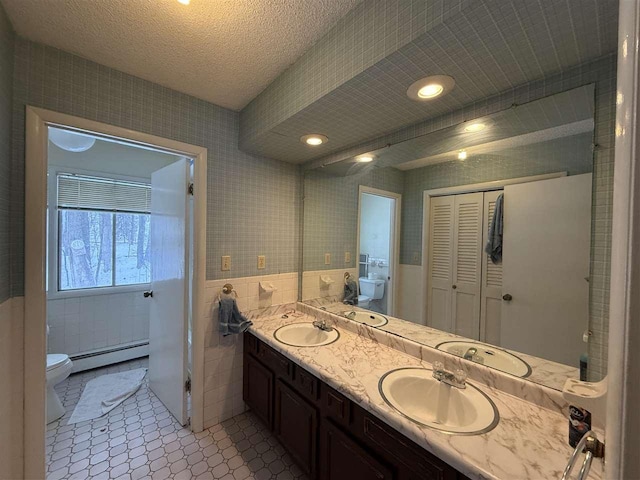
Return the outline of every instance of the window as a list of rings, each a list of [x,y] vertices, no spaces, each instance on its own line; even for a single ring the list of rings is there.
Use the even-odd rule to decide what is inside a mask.
[[[150,283],[150,203],[151,185],[109,179],[69,174],[57,174],[58,254],[58,291],[142,284]]]

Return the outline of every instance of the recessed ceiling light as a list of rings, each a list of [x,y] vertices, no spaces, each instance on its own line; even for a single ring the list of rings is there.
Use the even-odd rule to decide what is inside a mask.
[[[365,163],[372,162],[374,159],[375,158],[371,155],[361,155],[363,156],[356,157],[356,161],[360,163]]]
[[[324,135],[318,134],[308,134],[300,137],[300,141],[311,146],[317,146],[322,144],[328,142],[328,137]]]
[[[467,156],[467,152],[465,150],[461,150],[458,154],[458,159],[461,160],[466,160]]]
[[[487,127],[484,123],[476,122],[465,126],[464,131],[466,132],[473,133],[478,132],[483,130]]]
[[[448,93],[455,86],[455,81],[452,77],[445,75],[436,75],[423,78],[413,83],[407,90],[407,96],[413,100],[424,101],[440,97]]]
[[[188,5],[190,4],[190,0],[178,0],[178,2],[184,5]]]

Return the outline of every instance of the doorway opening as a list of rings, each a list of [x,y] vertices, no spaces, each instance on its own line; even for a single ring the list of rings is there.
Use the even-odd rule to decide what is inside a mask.
[[[26,243],[25,320],[25,350],[35,354],[27,359],[25,383],[25,442],[31,445],[25,465],[39,478],[73,453],[63,442],[83,443],[87,432],[103,432],[110,445],[114,431],[122,445],[136,436],[152,435],[151,427],[201,430],[203,421],[202,374],[204,359],[202,336],[198,322],[204,287],[204,260],[206,149],[43,110],[28,108],[27,123],[26,204]]]
[[[379,313],[392,316],[394,311],[395,290],[399,259],[399,234],[401,195],[396,193],[360,186],[359,191],[358,250],[358,284],[359,288],[358,307]]]

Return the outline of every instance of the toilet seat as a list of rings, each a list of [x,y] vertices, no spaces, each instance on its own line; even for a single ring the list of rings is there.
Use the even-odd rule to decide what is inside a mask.
[[[47,354],[47,362],[46,371],[50,371],[64,365],[69,359],[68,355],[64,354]]]

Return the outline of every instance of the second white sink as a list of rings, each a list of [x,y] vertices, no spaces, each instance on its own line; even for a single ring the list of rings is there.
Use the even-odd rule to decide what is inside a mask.
[[[528,377],[531,373],[531,368],[528,363],[516,356],[504,350],[484,344],[476,342],[464,341],[448,341],[438,344],[436,348],[461,357],[465,357],[465,353],[469,352],[469,360],[522,378]]]
[[[390,371],[383,376],[379,383],[380,393],[386,403],[411,420],[419,424],[451,434],[473,435],[488,432],[496,426],[499,420],[498,412],[493,402],[482,392],[474,386],[467,383],[466,388],[461,389],[447,385],[433,378],[433,370],[415,367],[408,367]]]
[[[275,339],[285,344],[293,346],[302,347],[323,346],[335,342],[339,337],[339,332],[334,328],[328,331],[319,328],[310,323],[294,323],[278,328],[274,333]]]
[[[371,312],[359,311],[348,311],[343,313],[343,316],[351,320],[373,327],[379,327],[388,324],[388,319],[382,315],[375,313]]]

